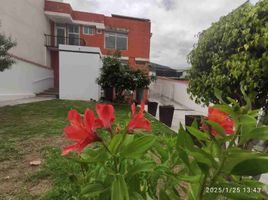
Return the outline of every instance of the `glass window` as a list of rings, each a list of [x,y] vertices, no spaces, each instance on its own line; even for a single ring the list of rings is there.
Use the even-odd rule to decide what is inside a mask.
[[[68,28],[69,33],[79,33],[79,25],[69,25]]]
[[[94,27],[90,26],[84,26],[84,34],[89,35],[93,35],[94,33]]]
[[[128,41],[128,37],[127,34],[112,33],[108,32],[106,33],[105,34],[105,48],[112,49],[123,50],[127,50]]]
[[[79,25],[68,25],[68,37],[69,45],[80,45],[80,38],[79,29]]]
[[[116,46],[117,48],[115,49],[120,50],[126,50],[127,48],[127,37],[123,36],[124,37],[118,36],[117,37]]]
[[[115,43],[116,39],[115,35],[111,34],[106,34],[105,37],[105,48],[111,49],[115,49],[116,48]]]

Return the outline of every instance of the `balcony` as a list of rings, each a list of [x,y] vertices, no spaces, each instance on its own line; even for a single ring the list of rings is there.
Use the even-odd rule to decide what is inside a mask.
[[[59,44],[68,45],[85,46],[86,46],[86,41],[83,39],[82,38],[70,37],[57,36],[49,35],[45,34],[45,46],[52,50],[57,50],[59,46]]]

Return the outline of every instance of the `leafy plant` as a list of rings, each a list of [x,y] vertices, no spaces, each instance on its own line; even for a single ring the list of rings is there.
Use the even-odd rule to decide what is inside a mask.
[[[140,111],[136,114],[136,108],[133,103],[130,122],[124,127],[111,125],[115,118],[112,106],[99,104],[96,108],[99,118],[95,118],[93,111],[86,109],[84,116],[84,123],[77,111],[71,110],[69,114],[70,125],[64,129],[66,136],[77,143],[66,147],[63,151],[64,156],[71,151],[77,150],[80,155],[75,161],[81,164],[82,174],[72,176],[72,185],[77,189],[69,191],[79,191],[72,195],[77,199],[92,199],[111,200],[139,199],[144,200],[161,199],[168,200],[178,199],[201,200],[214,200],[226,198],[231,199],[267,199],[268,197],[265,191],[265,185],[254,178],[257,175],[268,172],[268,154],[255,151],[247,145],[253,140],[268,140],[268,126],[262,125],[256,126],[257,109],[252,111],[249,98],[245,96],[246,105],[242,106],[230,97],[228,102],[222,102],[209,109],[208,117],[203,120],[201,128],[196,122],[184,128],[181,126],[177,135],[162,133],[156,136],[142,133],[141,129],[150,131],[150,123],[144,116],[144,104],[141,105]],[[91,147],[81,152],[85,147],[92,143]]]
[[[4,70],[9,68],[11,65],[15,63],[15,61],[8,53],[8,52],[12,47],[16,46],[16,42],[12,41],[12,39],[11,38],[7,38],[5,35],[1,34],[0,35],[0,72],[4,71]]]
[[[123,93],[126,91],[133,91],[137,88],[144,88],[148,87],[151,82],[151,78],[146,75],[145,73],[140,70],[131,70],[128,65],[124,64],[119,60],[121,56],[119,52],[117,52],[111,56],[108,56],[103,59],[103,67],[101,68],[101,72],[100,76],[97,80],[97,82],[102,88],[113,87],[115,88],[116,94],[116,99],[118,100],[124,96]]]
[[[222,17],[218,22],[213,23],[211,27],[199,34],[199,38],[198,42],[188,56],[188,60],[192,67],[189,73],[189,87],[188,91],[193,99],[198,103],[218,103],[218,100],[214,93],[214,88],[220,89],[223,93],[223,99],[230,97],[238,101],[242,104],[245,103],[240,88],[242,86],[244,91],[249,94],[255,108],[259,108],[264,104],[267,97],[268,77],[268,51],[267,47],[268,37],[268,0],[261,0],[254,7],[250,3],[246,3],[226,16]]]

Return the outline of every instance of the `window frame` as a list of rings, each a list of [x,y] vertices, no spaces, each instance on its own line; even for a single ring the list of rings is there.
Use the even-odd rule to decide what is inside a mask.
[[[70,38],[74,38],[69,36],[71,35],[70,34],[79,36],[75,39],[78,39],[78,44],[75,44],[76,45],[80,46],[80,25],[78,24],[68,24],[67,27],[68,42],[69,45],[70,41]],[[70,26],[77,26],[78,28],[78,32],[76,32],[70,31]],[[73,45],[74,45],[74,44],[70,44]]]
[[[84,25],[83,28],[83,34],[86,35],[94,35],[95,30],[94,32],[94,26]],[[85,28],[91,28],[92,29],[92,33],[87,33],[85,32]]]
[[[126,51],[128,50],[128,34],[126,33],[110,32],[108,31],[104,33],[104,48],[107,49],[113,50]],[[118,37],[125,38],[126,38],[126,49],[122,50],[119,50],[117,47],[117,39]],[[115,42],[114,47],[116,48],[107,48],[106,43],[106,36],[114,36],[115,38]]]

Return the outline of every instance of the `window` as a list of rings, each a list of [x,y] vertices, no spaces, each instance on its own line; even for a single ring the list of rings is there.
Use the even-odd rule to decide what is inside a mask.
[[[68,25],[68,33],[69,41],[69,45],[80,45],[80,38],[79,29],[79,25]]]
[[[128,38],[127,34],[115,33],[110,32],[106,32],[105,35],[105,48],[111,49],[122,50],[127,50],[128,42]]]
[[[84,26],[84,34],[89,35],[93,35],[94,33],[94,27],[90,26]]]

